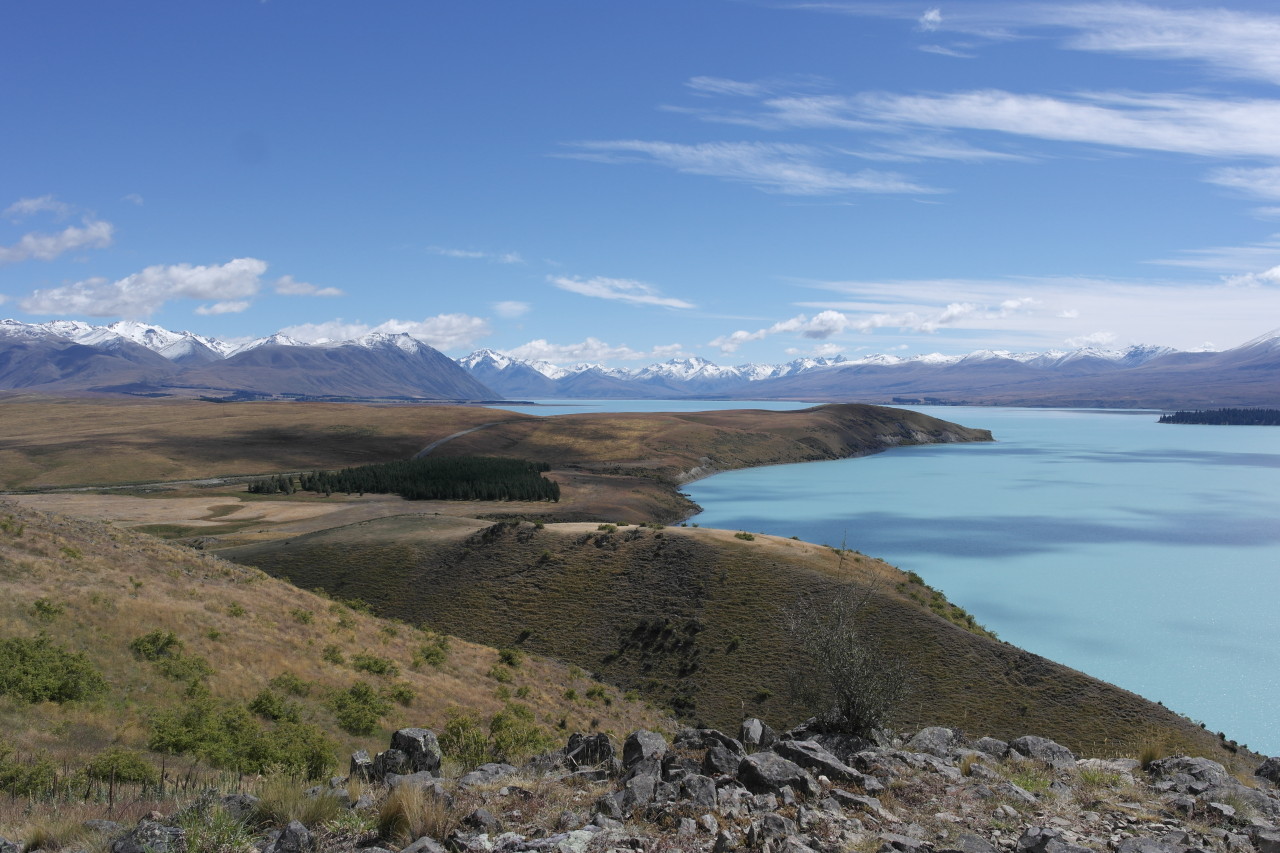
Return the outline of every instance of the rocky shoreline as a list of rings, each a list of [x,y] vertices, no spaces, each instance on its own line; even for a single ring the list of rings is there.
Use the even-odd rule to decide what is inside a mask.
[[[97,820],[102,846],[114,853],[177,853],[208,848],[196,843],[200,820],[239,821],[246,846],[265,853],[398,850],[402,853],[488,853],[680,850],[719,853],[740,849],[782,853],[1003,853],[1085,853],[1090,850],[1123,853],[1280,853],[1280,759],[1270,757],[1249,777],[1235,778],[1222,764],[1200,757],[1077,758],[1065,746],[1031,735],[1007,743],[989,737],[970,741],[949,728],[927,727],[907,739],[885,735],[873,741],[801,727],[782,734],[751,718],[735,738],[711,729],[683,729],[670,742],[658,732],[634,731],[619,748],[606,734],[572,736],[564,748],[537,757],[522,767],[489,762],[450,780],[440,776],[442,754],[434,732],[407,728],[393,735],[389,749],[372,757],[363,751],[352,755],[349,775],[306,790],[303,798],[341,817],[320,822],[264,823],[260,799],[248,794],[207,794],[168,818],[155,812],[132,828]],[[16,853],[30,846],[0,841],[2,853]]]

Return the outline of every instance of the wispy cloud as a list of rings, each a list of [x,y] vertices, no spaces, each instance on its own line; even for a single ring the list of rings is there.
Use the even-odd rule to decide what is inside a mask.
[[[299,296],[336,297],[345,295],[344,291],[335,287],[322,287],[312,284],[295,280],[291,275],[285,275],[278,279],[274,285],[275,292],[282,295]]]
[[[70,226],[57,233],[41,233],[33,232],[23,235],[18,242],[10,246],[0,246],[0,264],[15,263],[31,259],[50,261],[68,252],[85,248],[106,248],[112,244],[114,229],[110,222],[88,219],[80,227]]]
[[[1271,200],[1280,200],[1280,167],[1242,168],[1237,167],[1217,169],[1209,174],[1208,178],[1210,182],[1242,191],[1248,194]]]
[[[519,301],[501,301],[492,305],[494,311],[497,315],[506,319],[513,319],[526,315],[531,309],[531,304]]]
[[[40,213],[50,213],[60,217],[69,215],[73,210],[72,206],[58,200],[51,194],[38,197],[22,198],[8,206],[3,213],[4,217],[16,221]]]
[[[944,12],[939,8],[931,8],[922,15],[908,4],[875,2],[813,2],[794,4],[795,8],[865,16],[901,19],[930,34],[955,33],[997,41],[1062,33],[1062,48],[1155,59],[1197,61],[1230,75],[1280,83],[1280,53],[1274,48],[1280,41],[1280,16],[1261,12],[1230,10],[1212,6],[1193,7],[1181,4],[1176,8],[1133,2],[1020,2],[952,4]]]
[[[583,279],[574,277],[548,276],[548,281],[560,289],[590,297],[620,301],[632,304],[682,309],[695,308],[694,304],[682,299],[663,296],[658,289],[648,284],[635,280],[598,277]]]
[[[200,313],[211,314],[241,311],[248,306],[247,299],[257,294],[260,288],[260,280],[267,267],[266,262],[252,258],[238,258],[221,265],[197,266],[186,264],[147,267],[140,272],[115,281],[92,278],[61,287],[36,291],[20,303],[24,310],[34,314],[66,314],[96,316],[147,317],[167,302],[176,299],[211,300],[215,303],[196,310]]]
[[[358,321],[350,322],[339,319],[318,323],[299,324],[281,329],[281,333],[303,342],[347,341],[373,333],[407,334],[437,349],[451,349],[469,346],[492,333],[487,319],[464,314],[442,314],[416,321],[391,319],[375,325]]]
[[[637,350],[625,345],[615,346],[593,337],[588,337],[583,342],[567,344],[553,344],[544,339],[537,339],[505,351],[509,355],[517,358],[563,364],[593,362],[655,360],[667,359],[685,354],[680,344],[660,345],[648,350]]]
[[[1222,246],[1184,250],[1181,257],[1154,260],[1149,263],[1169,266],[1202,269],[1217,272],[1239,273],[1255,271],[1262,267],[1280,263],[1280,234],[1275,234],[1265,240],[1241,246]]]
[[[768,192],[806,196],[848,193],[930,194],[941,191],[915,182],[900,174],[875,170],[843,171],[823,165],[821,161],[838,156],[839,152],[800,144],[752,142],[717,142],[693,144],[635,140],[578,142],[572,146],[578,150],[565,156],[605,163],[649,163],[667,167],[683,173],[708,176],[746,183]]]
[[[428,246],[427,251],[441,256],[459,259],[482,260],[503,264],[521,264],[525,261],[519,253],[510,251],[494,252],[476,250],[451,248],[438,246]]]
[[[830,306],[812,317],[802,314],[754,331],[741,330],[714,339],[708,343],[726,353],[735,351],[746,343],[781,334],[789,334],[811,339],[823,340],[849,332],[868,333],[877,329],[892,328],[905,332],[928,333],[966,321],[999,319],[1021,310],[1034,302],[1030,297],[1004,299],[997,305],[991,306],[968,302],[950,302],[939,308],[895,311],[858,311],[847,313]],[[821,307],[823,303],[802,303],[814,307]]]

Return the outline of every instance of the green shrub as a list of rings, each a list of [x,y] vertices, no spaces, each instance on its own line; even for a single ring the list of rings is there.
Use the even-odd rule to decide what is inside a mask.
[[[503,684],[511,683],[513,677],[510,669],[500,665],[494,665],[487,674],[496,681]]]
[[[292,618],[300,624],[311,624],[314,620],[314,615],[313,611],[300,608],[296,608],[291,611]]]
[[[311,688],[310,684],[292,673],[288,672],[283,672],[268,682],[269,686],[284,693],[295,696],[302,697],[309,695]]]
[[[283,721],[294,722],[300,722],[300,710],[296,703],[290,702],[279,694],[270,689],[262,689],[248,704],[249,709],[260,716],[275,722]]]
[[[227,609],[228,615],[238,618],[242,617],[246,615],[246,611],[239,603],[231,603]]]
[[[198,656],[189,656],[182,655],[175,657],[162,659],[155,661],[155,667],[161,674],[173,680],[187,682],[195,682],[204,680],[214,673],[214,669],[205,658]]]
[[[398,682],[390,687],[386,693],[387,698],[401,705],[406,706],[410,705],[416,697],[416,693],[409,684],[402,682]]]
[[[381,720],[391,709],[390,703],[365,682],[359,681],[346,690],[335,691],[329,698],[328,704],[340,728],[353,735],[368,735],[373,733]]]
[[[0,789],[14,797],[28,797],[49,792],[57,778],[58,767],[46,757],[41,756],[25,763],[20,762],[9,745],[0,740]]]
[[[357,670],[376,675],[382,675],[392,677],[399,675],[399,667],[390,659],[368,654],[357,654],[352,657],[352,667]]]
[[[336,645],[326,645],[322,651],[322,659],[330,663],[337,665],[341,665],[345,663],[345,657],[340,647]]]
[[[173,632],[156,629],[138,637],[129,643],[129,647],[139,659],[153,662],[165,658],[179,657],[185,645]]]
[[[336,745],[315,725],[285,721],[268,730],[257,721],[246,706],[217,704],[209,695],[202,695],[189,702],[181,709],[162,711],[152,718],[148,747],[155,751],[173,754],[193,754],[218,767],[249,773],[261,773],[270,768],[312,779],[324,777],[333,765]]]
[[[415,662],[420,661],[425,664],[438,668],[444,665],[447,661],[450,644],[448,636],[427,631],[428,638],[415,657]]]
[[[537,725],[533,712],[528,706],[518,703],[510,703],[490,720],[490,752],[497,760],[519,763],[532,756],[548,750],[555,744],[550,734]]]
[[[42,633],[33,638],[12,637],[0,640],[0,695],[10,695],[32,703],[51,701],[58,703],[92,697],[106,691],[107,683],[95,666],[81,653],[73,653],[51,642],[48,636]]]
[[[51,622],[58,616],[65,612],[63,605],[45,598],[39,598],[34,601],[30,612],[33,617],[42,622]]]
[[[746,541],[753,541],[755,538],[754,534],[747,532],[743,531],[734,534],[735,538],[737,538]]]
[[[453,758],[468,769],[478,766],[489,760],[488,737],[478,718],[469,712],[454,708],[448,710],[446,723],[439,737],[439,744],[443,753]]]
[[[128,783],[153,784],[159,781],[159,774],[155,767],[136,751],[120,747],[111,747],[95,755],[85,768],[86,775],[93,779]]]
[[[524,658],[523,654],[520,650],[513,648],[504,648],[499,650],[498,655],[500,662],[512,668],[519,668]]]

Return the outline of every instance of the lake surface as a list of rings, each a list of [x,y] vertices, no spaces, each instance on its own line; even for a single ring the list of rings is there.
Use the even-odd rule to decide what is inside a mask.
[[[1280,594],[1280,428],[1157,424],[1154,412],[947,407],[916,407],[927,414],[994,432],[997,443],[899,448],[872,457],[725,472],[684,488],[705,510],[693,520],[711,526],[775,534],[856,549],[917,573],[1007,641],[1144,695],[1262,752],[1280,755],[1280,641],[1275,637]],[[806,404],[683,401],[567,401],[568,405],[520,408],[538,415],[575,411],[686,411],[731,408],[798,409]]]

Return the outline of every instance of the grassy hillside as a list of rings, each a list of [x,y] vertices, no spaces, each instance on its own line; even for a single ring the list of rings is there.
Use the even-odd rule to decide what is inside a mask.
[[[266,690],[287,709],[299,724],[308,724],[327,738],[335,768],[343,768],[352,749],[384,749],[389,731],[412,725],[442,730],[453,712],[465,711],[485,722],[515,704],[528,709],[537,728],[558,740],[567,732],[597,729],[623,734],[638,727],[663,727],[662,715],[594,682],[576,669],[532,655],[515,654],[421,630],[422,615],[412,625],[378,618],[354,606],[301,590],[251,569],[109,525],[35,512],[0,502],[0,653],[6,656],[0,671],[0,774],[40,758],[64,773],[77,771],[103,750],[118,746],[144,752],[155,738],[157,714],[182,713],[201,702],[222,710],[235,708],[244,727],[277,730],[266,714],[245,709]],[[43,634],[45,644],[73,656],[102,678],[86,699],[29,702],[13,679],[14,649],[34,646]],[[386,710],[362,733],[354,733],[334,697],[363,681]],[[150,754],[155,766],[166,760],[170,771],[210,760]],[[582,698],[566,701],[569,690]]]
[[[1202,754],[1231,761],[1216,737],[1160,705],[984,635],[938,595],[917,580],[875,559],[794,540],[706,529],[503,524],[441,538],[416,533],[416,519],[389,519],[226,551],[226,555],[307,587],[322,586],[338,596],[358,596],[372,602],[378,612],[412,621],[428,615],[445,629],[479,642],[520,647],[570,661],[619,686],[671,705],[688,719],[732,729],[745,712],[786,726],[807,715],[790,697],[788,678],[799,654],[780,617],[799,603],[829,599],[841,578],[866,592],[865,633],[886,654],[902,658],[914,676],[894,722],[905,728],[928,724],[952,725],[973,734],[1009,738],[1037,732],[1091,755],[1137,754],[1145,747]]]

